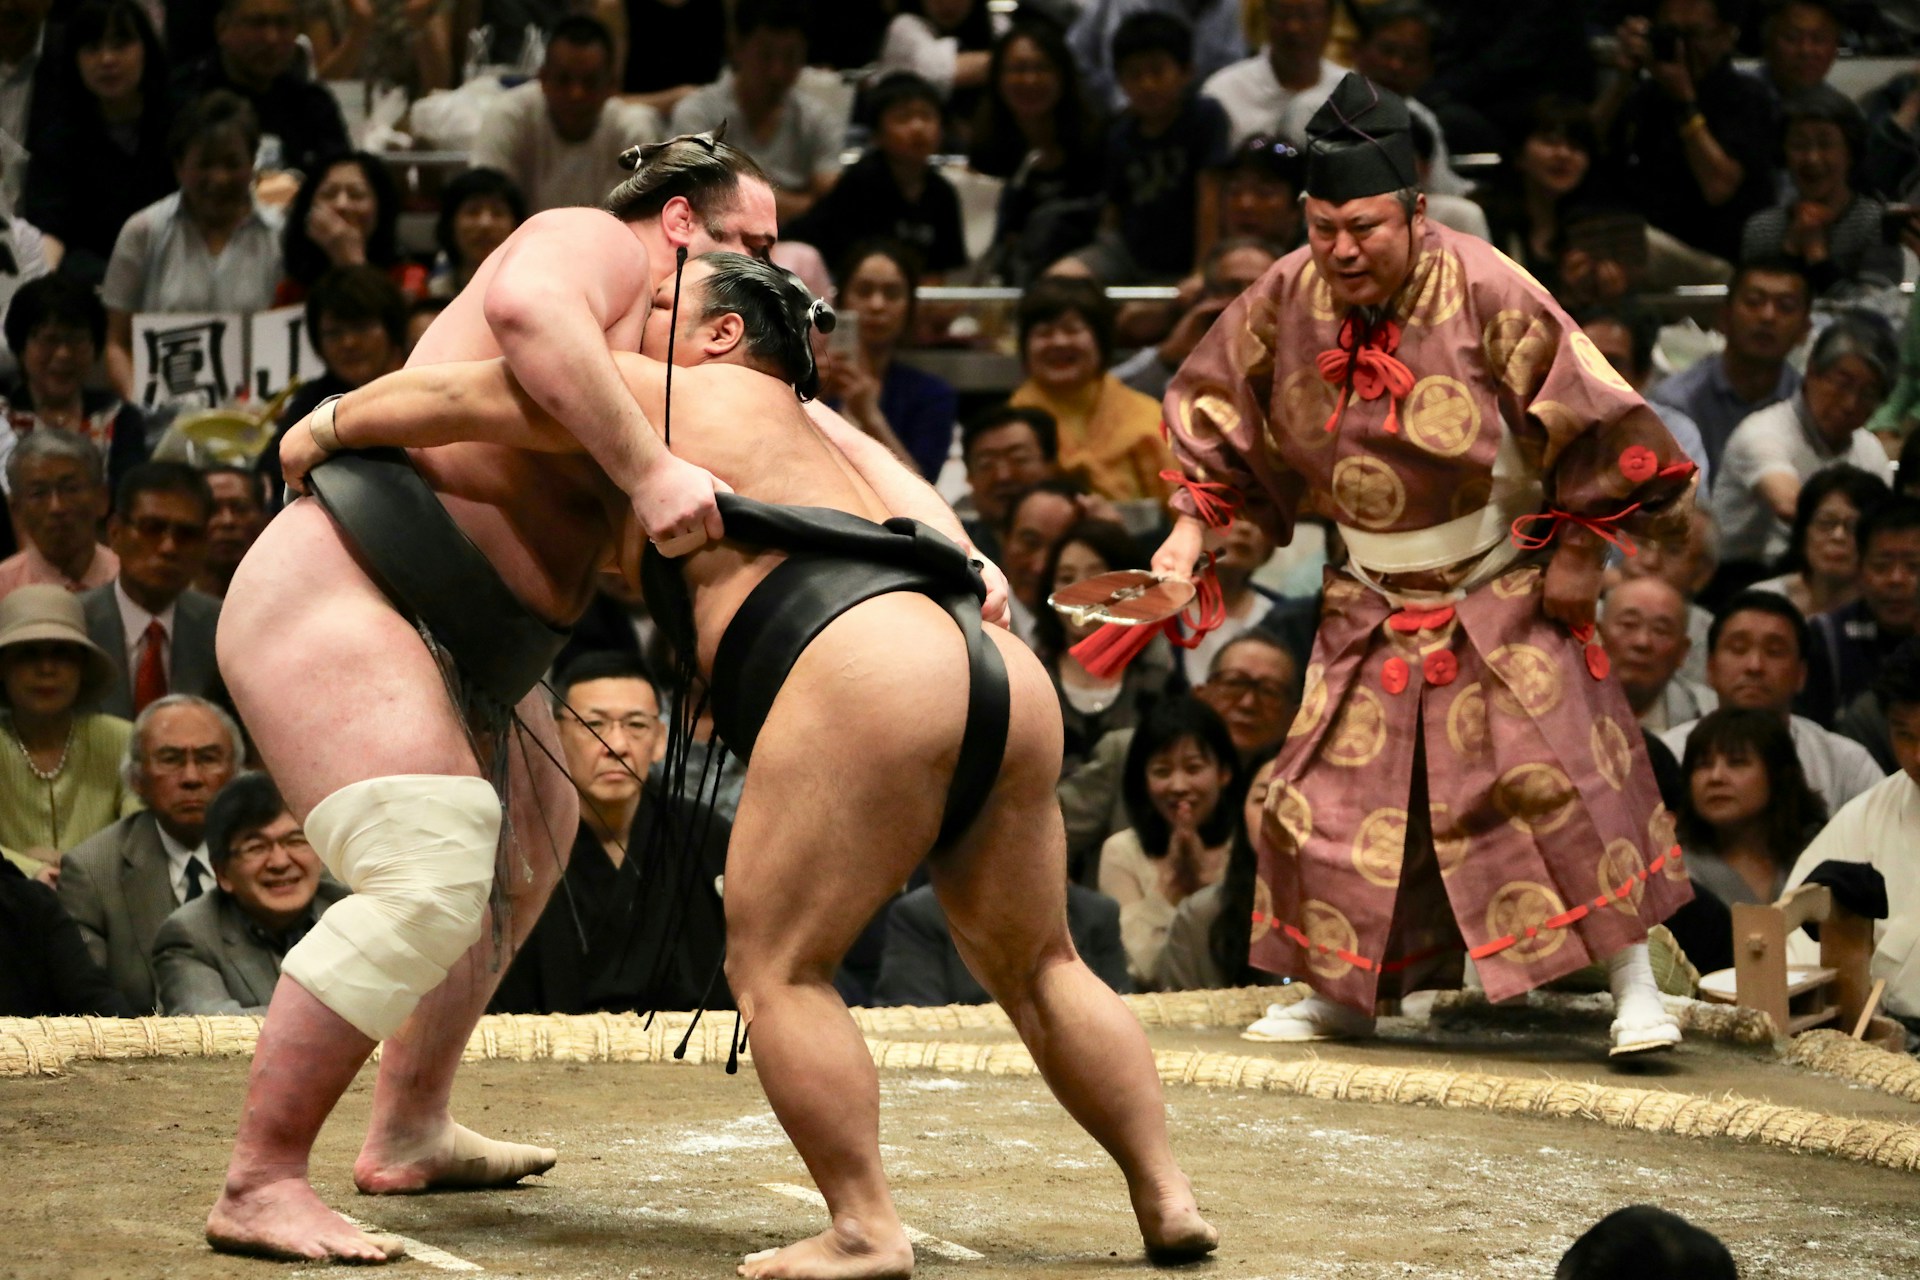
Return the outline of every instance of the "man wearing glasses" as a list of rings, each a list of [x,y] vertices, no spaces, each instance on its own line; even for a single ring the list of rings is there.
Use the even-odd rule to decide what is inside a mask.
[[[341,111],[328,88],[299,74],[294,64],[299,52],[300,8],[294,0],[222,0],[215,23],[216,51],[176,76],[173,87],[176,108],[218,88],[237,93],[255,109],[269,154],[277,143],[280,160],[278,167],[269,159],[267,166],[309,172],[321,158],[345,153],[351,146]]]
[[[690,797],[664,801],[647,781],[649,767],[665,753],[667,734],[658,688],[638,658],[626,652],[585,652],[569,664],[555,682],[555,714],[568,773],[581,798],[581,821],[561,886],[506,974],[489,1009],[504,1013],[579,1013],[700,1007],[723,954],[724,934],[721,893],[730,824]],[[643,881],[651,828],[658,821],[690,834],[675,856],[691,856],[695,839],[702,870],[677,921],[659,892],[646,893]],[[729,1009],[733,1003],[722,979],[703,1002],[707,1009]]]
[[[153,945],[153,961],[163,1013],[170,1015],[264,1014],[285,954],[347,890],[323,875],[317,855],[269,777],[259,772],[241,774],[219,792],[207,810],[205,846],[216,886],[184,904],[163,923]]]
[[[120,486],[108,525],[108,546],[121,562],[117,580],[82,594],[89,635],[115,662],[115,681],[102,693],[100,710],[132,720],[152,702],[173,692],[206,696],[220,686],[213,647],[221,602],[189,588],[203,568],[214,499],[203,475],[183,463],[148,463],[131,470]]]

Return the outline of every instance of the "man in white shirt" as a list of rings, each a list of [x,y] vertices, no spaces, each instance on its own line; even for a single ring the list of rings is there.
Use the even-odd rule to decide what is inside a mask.
[[[1257,54],[1221,69],[1206,80],[1201,91],[1219,102],[1229,115],[1234,146],[1257,134],[1277,134],[1298,146],[1303,144],[1306,121],[1333,92],[1346,70],[1322,56],[1332,26],[1332,0],[1267,0],[1268,43]]]
[[[1786,551],[1801,487],[1816,471],[1842,463],[1859,467],[1891,484],[1894,476],[1884,446],[1864,426],[1892,387],[1900,358],[1891,328],[1878,317],[1852,312],[1836,318],[1815,340],[1800,391],[1747,417],[1728,439],[1712,494],[1712,510],[1722,536],[1722,558],[1729,563],[1773,562]]]
[[[136,722],[125,767],[132,786],[147,807],[82,842],[63,856],[58,890],[63,907],[78,923],[96,962],[106,968],[116,987],[137,1011],[152,1011],[158,1002],[150,954],[160,926],[175,909],[214,886],[215,876],[203,843],[207,807],[245,755],[240,730],[230,717],[213,704],[192,695],[173,695],[155,702]]]
[[[538,79],[503,93],[488,104],[471,156],[471,164],[505,172],[523,192],[529,213],[570,206],[598,206],[627,175],[617,159],[630,146],[659,140],[664,132],[660,115],[647,105],[613,99],[618,84],[612,36],[602,23],[587,16],[570,16],[554,26]]]
[[[1630,704],[1644,729],[1657,733],[1700,718],[1719,707],[1719,699],[1712,689],[1679,673],[1690,647],[1687,602],[1671,584],[1659,576],[1644,575],[1621,580],[1603,597],[1599,633]]]
[[[794,89],[806,61],[805,9],[791,0],[741,0],[735,9],[735,32],[729,67],[718,80],[683,98],[672,114],[675,133],[695,133],[717,129],[723,121],[728,122],[727,142],[752,156],[774,185],[778,221],[783,225],[805,212],[838,181],[847,122],[823,104]]]
[[[1770,711],[1786,718],[1806,782],[1832,813],[1857,796],[1877,786],[1885,776],[1866,748],[1790,711],[1794,699],[1806,682],[1807,671],[1808,623],[1785,597],[1771,592],[1748,590],[1735,596],[1714,623],[1709,638],[1708,679],[1722,707]],[[1662,741],[1683,761],[1687,741],[1697,721],[1689,721],[1661,735]]]
[[[1884,1004],[1889,1012],[1910,1022],[1920,1018],[1920,845],[1920,641],[1909,641],[1883,665],[1876,687],[1877,697],[1886,710],[1893,753],[1901,770],[1846,805],[1804,851],[1787,880],[1788,889],[1805,881],[1822,862],[1867,863],[1884,879],[1887,913],[1875,926],[1876,945],[1870,965],[1871,977],[1888,981]],[[1818,947],[1803,933],[1796,931],[1789,944],[1790,958],[1797,963],[1817,963]]]

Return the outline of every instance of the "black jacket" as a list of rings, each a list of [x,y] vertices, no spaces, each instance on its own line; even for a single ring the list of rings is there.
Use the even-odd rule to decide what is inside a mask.
[[[132,1013],[101,967],[93,961],[76,923],[66,914],[52,890],[26,877],[12,862],[0,858],[0,1016],[23,1017],[93,1015],[128,1017]]]

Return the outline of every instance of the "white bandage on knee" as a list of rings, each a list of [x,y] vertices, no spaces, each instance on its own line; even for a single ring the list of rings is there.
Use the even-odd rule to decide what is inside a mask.
[[[493,877],[502,816],[500,799],[484,779],[439,775],[405,775],[373,779],[342,788],[315,805],[303,828],[322,861],[354,893],[336,902],[285,959],[282,970],[334,1012],[375,1041],[390,1037],[479,937]]]

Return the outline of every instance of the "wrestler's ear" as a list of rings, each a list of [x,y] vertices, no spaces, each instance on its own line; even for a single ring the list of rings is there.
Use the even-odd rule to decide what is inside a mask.
[[[704,347],[709,358],[722,358],[738,350],[743,355],[748,353],[743,349],[746,332],[744,319],[737,312],[723,312],[705,322],[706,332]]]
[[[660,213],[661,226],[668,243],[676,247],[689,246],[693,239],[697,225],[695,214],[688,200],[682,196],[675,196],[667,201]]]

